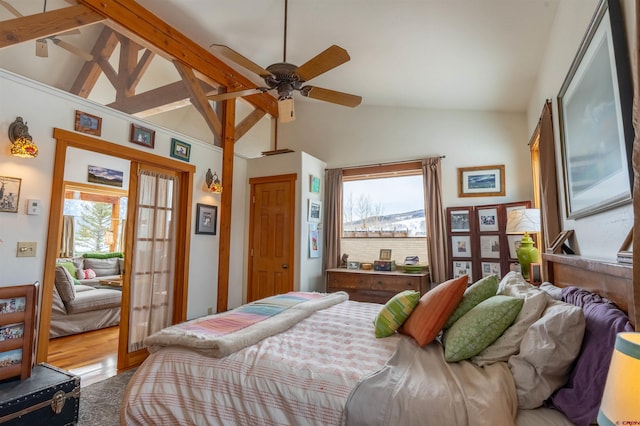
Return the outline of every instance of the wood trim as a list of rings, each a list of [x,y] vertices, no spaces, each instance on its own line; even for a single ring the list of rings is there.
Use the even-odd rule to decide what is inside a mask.
[[[64,170],[66,159],[67,148],[71,147],[126,159],[132,162],[132,172],[130,178],[135,181],[138,162],[172,170],[181,174],[181,189],[184,199],[180,206],[179,222],[177,226],[176,245],[185,249],[176,253],[176,288],[181,287],[175,295],[174,308],[174,319],[186,320],[186,305],[188,286],[188,273],[191,225],[191,212],[194,166],[190,164],[119,145],[92,136],[54,128],[53,136],[57,139],[55,151],[51,201],[42,288],[42,299],[38,337],[37,362],[46,362],[48,354],[48,345],[56,258],[62,231],[64,192]],[[132,252],[133,238],[128,232],[125,241],[125,252]],[[131,257],[125,257],[125,282],[127,282],[127,271],[131,270]],[[123,307],[128,306],[128,292],[123,290]],[[141,360],[132,354],[129,360]]]
[[[220,227],[219,225],[220,236],[218,260],[218,269],[217,312],[222,312],[228,310],[228,294],[230,271],[229,265],[231,240],[232,202],[234,158],[235,129],[234,125],[235,121],[235,101],[232,99],[220,103],[219,108],[221,112],[224,125],[221,139],[223,147],[222,179],[223,191],[221,195],[220,220]]]
[[[409,175],[422,173],[422,161],[410,161],[408,162],[398,163],[380,164],[349,168],[343,169],[343,176],[344,180],[349,180],[348,177],[358,177],[358,179],[362,179],[366,177],[366,175],[374,175],[370,178],[379,178],[381,174],[398,175]]]
[[[119,26],[123,27],[125,31],[139,37],[164,54],[176,59],[193,69],[203,73],[231,90],[239,90],[247,88],[254,88],[255,84],[209,52],[192,41],[179,31],[166,23],[132,0],[79,0],[79,2],[107,18]],[[265,92],[245,98],[248,102],[276,117],[278,116],[277,103],[276,99]]]

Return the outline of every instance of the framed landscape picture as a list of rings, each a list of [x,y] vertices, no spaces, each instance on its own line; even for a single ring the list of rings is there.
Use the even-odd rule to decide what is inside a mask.
[[[190,158],[191,149],[191,145],[185,142],[172,138],[171,141],[171,147],[170,156],[174,158],[179,159],[183,161],[189,162]]]
[[[558,95],[558,115],[567,213],[568,219],[576,219],[618,206],[631,201],[631,184],[633,175],[631,163],[634,133],[632,118],[633,91],[624,24],[619,2],[604,0],[600,5],[576,55]]]
[[[482,166],[476,167],[458,168],[458,197],[464,197],[497,196],[505,196],[505,165],[493,165],[491,166]]]
[[[74,129],[81,132],[97,136],[101,135],[102,118],[88,113],[77,110],[75,114],[75,125]]]

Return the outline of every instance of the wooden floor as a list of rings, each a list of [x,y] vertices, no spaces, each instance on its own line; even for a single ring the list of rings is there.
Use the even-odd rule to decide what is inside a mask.
[[[62,337],[50,340],[47,363],[71,372],[81,377],[81,388],[116,375],[117,371],[117,354],[119,326],[108,328],[75,335]]]

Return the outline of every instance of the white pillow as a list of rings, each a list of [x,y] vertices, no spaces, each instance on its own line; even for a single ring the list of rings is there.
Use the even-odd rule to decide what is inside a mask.
[[[550,397],[553,392],[563,386],[568,379],[573,362],[579,354],[585,329],[585,319],[582,309],[576,306],[555,300],[550,300],[541,318],[534,322],[525,333],[522,340],[519,353],[510,357],[508,363],[515,381],[519,408],[530,409],[540,407],[546,399]]]

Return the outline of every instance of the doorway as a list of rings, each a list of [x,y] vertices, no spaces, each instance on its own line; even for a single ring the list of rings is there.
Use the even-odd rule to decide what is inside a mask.
[[[68,148],[75,148],[111,156],[131,161],[131,170],[141,164],[173,171],[178,178],[176,182],[176,192],[183,195],[176,199],[175,210],[175,246],[187,248],[174,253],[175,266],[173,275],[171,324],[186,320],[186,300],[188,285],[188,276],[189,238],[191,226],[191,195],[193,188],[193,180],[194,166],[84,135],[60,129],[54,129],[54,137],[57,141],[56,148],[54,170],[52,181],[52,191],[43,280],[41,310],[38,335],[37,362],[46,362],[48,357],[48,340],[56,260],[62,235],[63,221],[62,212],[64,197],[64,166]],[[124,262],[124,273],[122,279],[122,317],[120,323],[119,352],[123,350],[123,339],[126,343],[128,332],[128,312],[130,297],[130,273],[133,263],[132,256],[128,256]],[[124,345],[124,350],[131,356],[118,356],[118,370],[126,369],[136,365],[143,361],[145,357],[142,353],[130,354]],[[134,232],[135,221],[131,221],[131,211],[138,205],[131,200],[128,219],[131,225],[125,234],[124,251],[133,254]]]
[[[255,178],[250,179],[251,192],[250,235],[249,247],[250,253],[248,280],[247,303],[266,297],[294,290],[293,289],[295,198],[295,188],[296,174],[290,174],[267,177]]]

